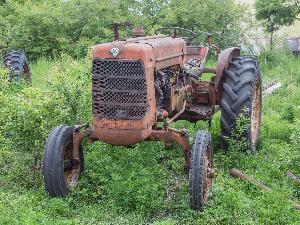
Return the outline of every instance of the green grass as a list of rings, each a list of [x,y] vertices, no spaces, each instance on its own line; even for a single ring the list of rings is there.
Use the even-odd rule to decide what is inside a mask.
[[[41,59],[36,62],[30,65],[31,72],[32,78],[32,84],[34,87],[45,88],[47,85],[46,81],[48,73],[52,70],[51,69],[58,63],[56,61],[52,61],[47,59]]]
[[[214,161],[217,174],[213,184],[211,197],[205,211],[199,212],[189,209],[188,198],[188,180],[184,173],[182,152],[177,146],[172,149],[165,149],[162,143],[154,142],[149,143],[145,142],[138,144],[133,148],[115,147],[98,142],[94,143],[85,143],[85,171],[78,187],[65,199],[47,197],[39,175],[34,179],[29,172],[23,178],[22,182],[17,179],[17,175],[24,166],[15,169],[0,158],[0,165],[7,166],[5,180],[0,180],[0,224],[159,224],[163,225],[180,224],[300,224],[300,213],[294,210],[288,200],[300,201],[300,189],[284,174],[289,170],[300,176],[300,150],[299,146],[300,98],[300,61],[291,57],[278,56],[278,62],[271,64],[261,64],[264,83],[279,81],[283,82],[284,86],[272,95],[263,97],[263,110],[260,143],[258,152],[250,155],[233,148],[227,155],[220,149],[219,132],[219,114],[214,118],[211,130],[215,154]],[[41,60],[32,66],[33,86],[39,89],[47,88],[46,75],[53,75],[52,70],[59,62]],[[264,191],[246,182],[230,177],[229,170],[233,167],[238,168],[272,188],[272,192]],[[187,128],[190,134],[191,141],[197,129],[209,129],[207,123],[199,122],[195,125],[180,120],[173,126]],[[38,180],[34,186],[24,185],[29,178]],[[6,153],[14,155],[14,151],[8,149]],[[8,182],[9,175],[12,180],[16,176],[15,182]],[[42,149],[31,148],[42,153]],[[39,168],[38,174],[42,173]]]

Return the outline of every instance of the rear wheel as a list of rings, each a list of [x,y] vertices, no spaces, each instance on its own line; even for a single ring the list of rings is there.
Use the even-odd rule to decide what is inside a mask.
[[[19,51],[12,51],[6,55],[4,59],[4,67],[9,69],[10,71],[10,81],[18,81],[22,79],[24,79],[27,83],[31,83],[31,76],[30,72],[29,65],[26,55],[23,52]]]
[[[243,137],[245,137],[248,149],[252,151],[256,151],[259,137],[261,117],[262,97],[262,83],[260,69],[257,60],[249,57],[241,57],[232,59],[227,70],[224,71],[224,75],[225,79],[223,83],[223,90],[224,90],[221,103],[222,108],[221,111],[221,136],[222,146],[226,151],[228,148],[228,138],[239,139],[242,137],[234,137],[233,132],[236,126],[236,122],[240,115],[244,115],[248,118]]]
[[[212,155],[211,136],[208,132],[198,131],[195,138],[192,149],[192,153],[190,165],[191,166],[189,174],[189,184],[190,206],[192,209],[201,210],[205,205],[208,201],[209,191],[212,184],[212,178],[213,172],[212,165],[213,167]]]
[[[56,196],[65,197],[68,193],[69,188],[74,187],[77,185],[80,176],[83,170],[84,161],[83,154],[83,149],[80,144],[80,163],[76,160],[72,159],[73,141],[73,128],[65,125],[61,125],[52,130],[45,145],[44,149],[43,170],[45,186],[46,190],[50,196]]]

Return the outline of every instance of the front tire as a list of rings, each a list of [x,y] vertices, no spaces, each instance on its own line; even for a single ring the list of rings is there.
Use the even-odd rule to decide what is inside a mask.
[[[52,130],[47,140],[44,148],[43,169],[45,187],[50,196],[57,197],[65,197],[68,193],[69,188],[74,187],[77,185],[80,176],[83,170],[83,164],[84,162],[82,145],[80,145],[80,162],[72,159],[73,139],[73,134],[74,128],[65,125],[61,125]]]
[[[242,137],[233,137],[233,132],[235,128],[237,120],[241,114],[245,115],[249,120],[245,126],[245,132],[242,136],[245,137],[247,146],[250,151],[256,152],[260,131],[261,114],[262,100],[262,83],[259,65],[257,60],[249,57],[240,57],[238,58],[234,58],[229,64],[228,69],[224,71],[223,94],[221,102],[221,140],[223,149],[227,150],[229,146],[228,138],[239,139]]]
[[[213,174],[212,165],[212,155],[211,136],[208,132],[198,131],[195,138],[192,149],[192,153],[190,165],[191,167],[189,173],[189,184],[190,206],[191,208],[197,210],[202,210],[208,201],[208,197],[210,188],[212,184],[212,172]]]

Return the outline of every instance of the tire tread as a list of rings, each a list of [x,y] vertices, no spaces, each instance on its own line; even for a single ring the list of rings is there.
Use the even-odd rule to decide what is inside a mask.
[[[243,108],[247,106],[251,105],[252,97],[252,91],[254,87],[254,82],[257,77],[261,80],[260,70],[259,66],[258,61],[252,58],[248,57],[239,57],[237,58],[233,58],[229,64],[228,68],[224,71],[224,75],[223,90],[224,90],[221,102],[221,116],[220,120],[221,128],[221,139],[222,147],[227,151],[228,145],[225,137],[230,137],[233,129],[234,129],[236,121]]]

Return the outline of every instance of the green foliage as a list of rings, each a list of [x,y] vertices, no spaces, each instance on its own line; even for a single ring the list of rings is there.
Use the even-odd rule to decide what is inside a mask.
[[[18,1],[8,0],[5,5],[0,5],[0,55],[12,49],[22,49],[27,53],[31,59],[36,59],[42,57],[50,58],[65,53],[78,58],[86,55],[89,50],[94,44],[112,41],[113,35],[111,23],[115,22],[130,21],[135,25],[143,26],[148,34],[152,34],[156,28],[163,26],[177,26],[190,29],[196,32],[200,32],[195,42],[204,42],[206,38],[205,32],[210,32],[214,33],[215,41],[223,47],[233,46],[240,42],[239,37],[242,33],[242,22],[245,17],[244,12],[245,6],[237,4],[234,0],[218,1],[220,0],[199,1],[195,0],[191,1],[185,1],[173,0],[169,1],[161,0],[137,0],[133,1],[115,0],[116,1],[102,0],[62,1],[58,0],[32,1]],[[124,38],[129,32],[122,32]],[[221,35],[218,36],[213,32],[217,32]]]
[[[271,95],[264,95],[260,144],[257,154],[246,154],[242,151],[244,142],[233,142],[231,149],[226,154],[220,149],[219,132],[219,114],[213,119],[211,129],[214,151],[214,165],[217,175],[214,181],[210,201],[203,212],[197,212],[189,209],[188,196],[188,180],[183,169],[183,155],[179,147],[174,146],[170,149],[165,149],[163,143],[147,142],[141,143],[131,148],[111,146],[100,142],[92,143],[84,143],[85,161],[85,170],[79,184],[66,199],[49,198],[44,190],[41,173],[41,161],[44,142],[51,129],[61,123],[72,125],[91,120],[91,95],[90,58],[75,60],[66,55],[51,62],[43,59],[32,66],[34,87],[28,87],[21,84],[9,85],[2,80],[0,91],[0,224],[7,224],[173,224],[297,224],[300,216],[285,199],[299,200],[299,192],[296,186],[284,175],[287,170],[292,170],[295,174],[300,175],[299,164],[300,160],[299,153],[300,90],[298,80],[300,68],[299,60],[279,51],[275,61],[261,62],[263,78],[266,84],[274,80],[283,82],[283,87]],[[265,192],[246,182],[230,177],[229,170],[234,166],[273,188],[273,192]],[[197,129],[209,129],[207,123],[203,121],[192,124],[186,121],[178,121],[173,126],[177,128],[185,127],[189,131],[191,144]],[[237,137],[244,132],[243,124],[248,118],[240,118],[236,131]],[[0,74],[6,76],[2,69]]]
[[[40,177],[41,160],[44,141],[48,135],[50,130],[58,124],[74,124],[78,123],[82,120],[89,121],[90,118],[86,112],[91,112],[91,93],[84,91],[90,88],[90,77],[88,63],[85,62],[90,58],[85,59],[83,64],[77,63],[67,56],[63,56],[63,62],[52,69],[49,74],[48,89],[43,89],[32,87],[28,87],[21,83],[9,85],[5,78],[7,74],[1,72],[2,76],[0,90],[0,135],[5,141],[0,141],[0,148],[3,152],[3,157],[0,161],[6,166],[0,169],[0,174],[6,177],[7,183],[19,181],[19,183],[27,187],[31,187],[36,185],[41,181],[35,177]],[[26,181],[22,178],[26,176]],[[15,171],[13,174],[10,170]]]
[[[29,178],[32,176],[30,171],[33,167],[33,173],[40,168],[40,162],[41,156],[40,149],[43,145],[44,140],[55,121],[58,122],[66,120],[65,116],[66,110],[62,104],[59,96],[53,94],[42,92],[41,90],[34,88],[25,88],[17,91],[20,93],[13,93],[3,96],[0,100],[1,107],[0,110],[0,120],[2,125],[0,129],[0,132],[5,135],[5,141],[0,144],[0,148],[9,149],[17,152],[21,148],[24,155],[24,158],[27,162],[29,167],[23,171],[20,170],[17,176],[10,181],[12,182],[18,179],[22,182],[24,174]],[[23,162],[21,154],[14,158],[22,162]],[[52,122],[46,119],[48,118],[55,118]],[[27,185],[33,185],[32,183],[27,181]],[[12,161],[7,158],[7,162]]]
[[[247,17],[245,5],[238,4],[233,0],[228,0],[224,1],[214,0],[203,1],[193,0],[189,1],[173,0],[162,16],[162,24],[165,26],[177,26],[187,28],[192,30],[199,34],[195,41],[202,43],[201,42],[205,41],[207,31],[213,34],[214,41],[218,42],[223,47],[233,46],[240,43],[241,39],[237,38],[242,36],[242,21]]]
[[[292,133],[290,139],[291,137],[291,142],[292,142],[294,146],[300,146],[300,120],[297,120],[295,123],[295,127]]]
[[[247,134],[247,131],[249,128],[250,119],[248,115],[249,115],[249,110],[250,109],[246,108],[242,110],[242,112],[238,117],[231,137],[226,137],[229,144],[229,150],[237,150],[237,152],[247,150],[247,144],[245,135]]]
[[[87,156],[86,160],[93,163],[89,164],[86,174],[81,183],[75,197],[91,204],[96,203],[100,204],[105,203],[107,207],[117,209],[126,213],[138,211],[142,214],[149,215],[158,212],[165,202],[165,196],[167,185],[167,178],[170,174],[166,167],[160,165],[161,157],[164,157],[163,149],[152,148],[143,143],[132,149],[108,146],[98,143],[92,146],[91,151]],[[160,157],[156,152],[158,149],[161,155]],[[98,149],[101,151],[95,151],[92,149]],[[182,157],[180,155],[176,157]]]
[[[78,124],[83,123],[90,120],[89,116],[88,116],[92,109],[92,100],[92,92],[86,90],[91,90],[91,77],[90,66],[91,58],[87,57],[79,61],[75,61],[67,55],[61,55],[62,62],[58,63],[56,67],[53,67],[51,71],[49,72],[47,82],[49,87],[54,93],[58,93],[62,100],[64,105],[68,106],[70,111],[69,114],[69,121],[73,123]]]
[[[292,2],[288,0],[270,0],[266,1],[262,0],[256,0],[255,9],[256,7],[256,17],[258,20],[262,20],[265,24],[267,32],[272,32],[277,30],[281,27],[284,26],[292,25],[300,12],[300,6],[298,2]]]
[[[2,51],[6,51],[10,49],[22,49],[28,53],[31,58],[35,58],[43,56],[48,57],[52,57],[62,52],[69,53],[77,57],[85,55],[92,44],[109,40],[111,35],[110,23],[114,20],[118,20],[120,14],[116,14],[117,17],[112,18],[111,11],[117,11],[115,4],[108,0],[102,1],[95,0],[75,1],[60,1],[27,1],[23,2],[8,1],[5,6],[0,6],[0,16],[1,20],[0,29],[0,44]]]
[[[299,1],[281,0],[256,0],[255,6],[256,12],[256,18],[262,22],[267,32],[271,33],[271,45],[273,45],[273,33],[281,28],[281,27],[286,26],[293,24],[296,19],[299,20],[297,17],[299,15],[300,11],[300,6]]]
[[[259,20],[263,20],[265,23],[267,31],[271,32],[277,30],[281,27],[284,26],[292,25],[297,18],[297,16],[300,12],[300,7],[299,3],[295,2],[292,2],[288,0],[272,0],[270,1],[256,0],[255,6],[256,10],[256,18]]]

